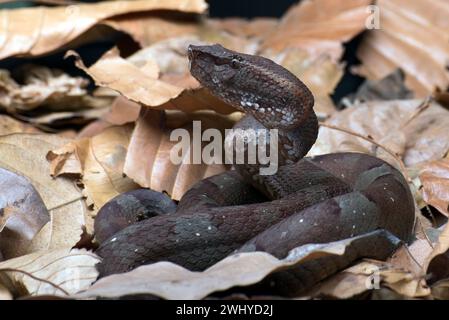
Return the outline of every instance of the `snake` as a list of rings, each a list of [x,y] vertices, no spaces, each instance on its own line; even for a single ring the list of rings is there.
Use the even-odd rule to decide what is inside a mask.
[[[292,73],[272,60],[261,56],[245,54],[215,45],[189,45],[188,50],[190,74],[213,95],[244,113],[244,117],[233,127],[240,129],[276,129],[278,133],[278,170],[273,174],[261,175],[262,164],[235,164],[232,170],[199,181],[176,203],[163,193],[147,189],[136,190],[117,196],[101,208],[95,220],[95,234],[100,244],[96,252],[103,260],[97,266],[101,277],[117,273],[127,272],[139,266],[164,261],[172,262],[193,271],[202,271],[233,253],[263,251],[280,259],[286,257],[290,250],[306,244],[320,244],[352,238],[356,239],[341,256],[324,257],[307,262],[292,269],[272,274],[267,278],[271,285],[289,293],[298,293],[362,258],[387,259],[401,243],[411,241],[415,218],[414,200],[406,180],[396,168],[384,161],[368,154],[345,152],[306,157],[318,136],[319,124],[314,109],[314,96],[307,86]]]

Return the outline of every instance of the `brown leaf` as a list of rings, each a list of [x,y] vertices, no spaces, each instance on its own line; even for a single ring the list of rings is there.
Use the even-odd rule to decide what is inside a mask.
[[[152,294],[167,299],[201,299],[216,291],[221,291],[236,286],[244,286],[259,282],[269,274],[279,270],[298,265],[306,261],[329,255],[343,255],[346,247],[358,237],[325,244],[309,244],[293,249],[285,259],[280,260],[264,252],[256,252],[235,254],[224,259],[202,272],[193,272],[170,262],[159,262],[154,264],[142,266],[130,272],[104,277],[98,281],[86,291],[76,296],[77,298],[100,297],[118,297],[135,294]]]
[[[131,35],[142,47],[146,47],[157,42],[168,39],[197,33],[198,29],[198,22],[194,19],[183,19],[169,16],[159,17],[150,14],[146,15],[138,14],[128,14],[125,16],[113,17],[102,22],[102,24],[108,25],[117,30],[125,32]]]
[[[428,163],[426,163],[420,172],[420,180],[423,186],[422,191],[424,201],[436,208],[443,214],[449,217],[449,157]]]
[[[28,56],[41,55],[55,50],[67,44],[101,21],[111,17],[124,14],[158,10],[174,10],[195,13],[202,13],[207,8],[207,4],[202,0],[173,0],[159,1],[138,0],[134,1],[110,1],[93,4],[78,4],[74,6],[48,8],[44,7],[29,8],[10,10],[3,10],[0,22],[3,27],[0,33],[0,38],[4,39],[0,48],[0,59],[15,55]]]
[[[0,187],[2,191],[0,198],[0,233],[5,227],[11,232],[15,233],[19,239],[31,240],[48,221],[50,221],[50,216],[40,196],[27,178],[23,177],[0,167]]]
[[[188,129],[191,124],[193,119],[202,120],[201,124],[203,129],[210,127],[217,127],[221,129],[232,127],[235,120],[230,117],[221,116],[212,112],[205,112],[197,114],[187,114],[176,112],[168,115],[166,122],[163,118],[160,112],[152,110],[146,110],[137,121],[130,142],[124,166],[124,173],[131,178],[142,187],[150,188],[157,191],[166,191],[174,200],[179,200],[182,195],[196,182],[206,177],[223,172],[225,169],[225,165],[214,164],[210,165],[202,164],[173,164],[170,158],[170,151],[177,141],[170,141],[170,129],[184,127]],[[167,125],[169,129],[163,129]]]
[[[210,19],[206,20],[204,28],[212,28],[228,32],[237,36],[252,37],[258,37],[262,38],[265,37],[275,29],[278,23],[278,20],[273,18],[267,17],[259,17],[249,20],[240,18],[236,18],[232,18],[218,19]]]
[[[80,175],[84,187],[83,194],[86,195],[88,204],[92,204],[96,210],[103,206],[107,201],[121,193],[135,189],[138,187],[131,179],[123,175],[123,167],[132,130],[132,125],[110,127],[90,139],[86,138],[74,141],[58,149],[53,150],[46,156],[51,162],[51,172],[53,176],[58,176],[70,174]]]
[[[208,91],[202,88],[191,90],[184,90],[184,88],[172,85],[167,82],[156,79],[154,71],[144,67],[140,69],[133,64],[118,56],[117,50],[113,49],[109,51],[93,65],[88,68],[84,66],[78,55],[72,51],[67,54],[76,57],[76,65],[90,75],[98,85],[107,87],[117,91],[127,98],[135,102],[158,109],[176,109],[188,112],[204,109],[212,109],[222,113],[232,113],[235,109],[211,95]],[[154,68],[158,65],[150,64]]]
[[[406,85],[414,91],[417,97],[423,97],[428,95],[438,88],[445,90],[449,84],[449,73],[446,67],[449,56],[448,28],[447,17],[449,13],[449,7],[445,0],[418,1],[396,0],[378,0],[380,17],[380,29],[369,31],[359,48],[358,55],[363,64],[360,73],[371,79],[381,79],[399,67],[406,73]]]
[[[115,99],[110,108],[109,112],[105,114],[102,118],[105,121],[113,125],[123,125],[127,123],[135,122],[138,118],[141,109],[140,105],[127,99],[122,96],[120,96]]]
[[[305,49],[311,56],[318,56],[324,53],[332,57],[336,62],[341,57],[343,50],[341,43],[349,40],[357,34],[365,29],[365,22],[369,14],[366,7],[371,4],[372,0],[355,0],[351,1],[337,0],[332,1],[322,0],[316,0],[314,1],[304,1],[290,8],[288,12],[284,15],[277,28],[267,36],[262,45],[265,48],[270,48],[277,51],[281,51],[288,47],[295,47]]]
[[[65,248],[56,250],[44,252],[39,252],[8,260],[0,263],[0,284],[19,296],[30,295],[48,295],[65,296],[68,294],[73,294],[86,289],[96,280],[98,273],[95,266],[101,259],[93,253],[84,250]]]
[[[84,224],[90,230],[92,230],[92,220],[88,215],[81,193],[72,182],[65,179],[52,179],[49,174],[49,164],[44,157],[49,150],[58,148],[69,141],[56,135],[32,134],[13,134],[0,137],[0,166],[28,178],[41,197],[50,213],[51,219],[30,242],[19,238],[15,234],[6,229],[1,234],[1,249],[6,258],[14,257],[39,250],[45,250],[73,246],[79,239]]]

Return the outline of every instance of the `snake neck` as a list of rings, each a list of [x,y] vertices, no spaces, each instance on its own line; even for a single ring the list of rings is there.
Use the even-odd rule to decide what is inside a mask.
[[[315,142],[318,134],[318,124],[316,116],[313,110],[314,98],[310,90],[293,74],[286,69],[270,60],[263,57],[244,54],[229,50],[219,45],[203,46],[191,46],[189,48],[190,71],[195,78],[214,95],[244,112],[247,116],[234,127],[240,129],[275,129],[276,133],[270,131],[269,135],[277,134],[278,164],[283,165],[296,162],[305,156]],[[258,168],[251,166],[251,172]],[[266,150],[270,150],[270,146],[266,145]],[[267,135],[266,142],[271,141]],[[249,170],[249,166],[242,166]]]

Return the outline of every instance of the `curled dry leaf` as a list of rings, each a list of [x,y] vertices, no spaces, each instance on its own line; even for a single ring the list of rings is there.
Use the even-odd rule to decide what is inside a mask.
[[[145,265],[126,273],[108,276],[101,279],[94,284],[86,291],[76,296],[78,298],[105,297],[118,297],[137,294],[150,294],[167,299],[201,299],[214,292],[225,290],[237,286],[244,286],[257,283],[273,272],[291,267],[298,266],[304,262],[326,256],[333,255],[343,255],[346,248],[361,237],[352,238],[326,244],[309,244],[291,250],[287,257],[280,260],[267,253],[257,252],[234,254],[224,259],[202,272],[193,272],[170,262],[160,262],[149,265]]]
[[[281,20],[276,29],[265,38],[262,44],[264,49],[270,48],[279,52],[289,47],[295,47],[305,49],[311,56],[318,56],[324,53],[332,57],[334,62],[339,60],[343,52],[343,48],[341,43],[349,40],[357,34],[365,29],[365,23],[369,14],[367,6],[371,4],[372,0],[355,0],[351,1],[337,0],[332,1],[322,0],[316,0],[312,1],[303,1],[296,5],[291,7]]]
[[[366,137],[372,137],[375,141],[397,153],[408,167],[417,166],[429,161],[441,159],[449,149],[449,142],[447,138],[447,128],[449,124],[449,112],[435,103],[431,103],[430,107],[416,115],[422,102],[418,100],[398,100],[396,101],[374,101],[355,105],[339,113],[335,113],[327,123],[362,135]],[[317,142],[309,154],[315,155],[335,152],[352,151],[369,153],[384,159],[397,166],[397,162],[383,150],[370,143],[352,135],[327,128],[321,127]]]
[[[426,163],[420,172],[420,179],[422,186],[423,200],[430,205],[438,209],[443,215],[449,216],[449,157],[428,163]]]
[[[0,137],[0,166],[20,175],[27,177],[30,182],[40,195],[51,216],[51,221],[47,223],[31,241],[19,238],[16,234],[6,229],[0,234],[1,239],[0,243],[1,251],[7,259],[40,250],[45,250],[63,247],[70,247],[77,243],[82,232],[81,226],[85,225],[90,228],[93,220],[87,215],[87,210],[81,193],[72,182],[66,179],[53,179],[49,174],[50,166],[45,157],[48,151],[60,147],[68,142],[67,139],[54,135],[36,134],[13,134]]]
[[[168,0],[164,1],[150,0],[138,0],[136,1],[110,1],[93,4],[78,4],[74,6],[48,8],[44,7],[18,9],[14,10],[3,10],[0,22],[3,27],[0,33],[0,38],[3,39],[0,48],[0,59],[15,55],[28,56],[41,55],[58,49],[67,44],[101,21],[114,16],[126,14],[158,10],[172,10],[195,13],[203,13],[208,5],[202,0]]]
[[[81,77],[72,77],[58,69],[51,69],[46,67],[30,65],[21,68],[21,73],[23,73],[23,84],[18,84],[11,76],[8,70],[0,69],[0,87],[2,91],[0,98],[0,107],[12,113],[32,110],[41,106],[60,111],[67,110],[76,110],[86,108],[93,108],[105,107],[110,103],[110,99],[106,97],[93,97],[88,94],[86,88],[89,81]]]
[[[380,0],[376,2],[379,7],[380,21],[380,29],[370,30],[358,50],[358,55],[363,64],[359,72],[370,79],[381,79],[399,67],[406,73],[406,83],[408,87],[413,89],[417,97],[423,97],[434,91],[437,87],[445,91],[449,84],[449,73],[446,67],[449,56],[449,26],[447,17],[449,13],[449,3],[444,0],[418,1],[397,0]]]
[[[29,242],[50,219],[49,213],[39,194],[28,179],[24,177],[5,169],[0,168],[0,187],[2,191],[0,195],[0,232],[6,227],[10,232],[15,234],[17,238]]]
[[[74,56],[76,59],[76,65],[92,77],[98,85],[114,89],[130,100],[140,103],[146,106],[153,107],[160,109],[176,109],[184,111],[191,111],[203,109],[212,109],[224,113],[229,113],[236,110],[210,94],[207,90],[200,88],[193,90],[185,90],[181,87],[176,86],[162,80],[158,80],[155,76],[158,72],[148,69],[148,63],[140,69],[130,62],[120,57],[116,49],[112,49],[106,53],[94,64],[88,68],[83,64],[79,56],[73,51],[68,52],[67,56]],[[149,67],[156,68],[158,64],[151,64]]]
[[[189,164],[185,163],[175,164],[170,160],[170,152],[177,141],[170,141],[170,133],[172,128],[181,128],[190,129],[193,120],[201,120],[202,130],[211,127],[217,127],[222,130],[226,128],[231,128],[239,114],[234,114],[228,117],[222,116],[212,112],[186,114],[178,112],[168,113],[166,121],[161,112],[153,110],[145,110],[137,121],[130,142],[124,166],[124,173],[131,178],[141,186],[170,194],[173,199],[178,200],[196,182],[206,177],[226,171],[225,166],[220,164]]]
[[[86,195],[88,204],[93,205],[94,210],[98,210],[107,201],[121,193],[138,188],[138,186],[130,179],[123,175],[123,167],[132,130],[132,125],[125,125],[123,126],[115,126],[107,128],[99,134],[90,138],[85,138],[70,142],[60,148],[52,150],[48,153],[47,157],[51,162],[51,173],[53,176],[76,175],[81,176],[81,181],[84,186],[83,194]]]
[[[5,261],[0,263],[0,285],[5,287],[16,296],[35,295],[47,295],[64,296],[77,293],[86,289],[96,280],[98,273],[95,266],[100,260],[98,256],[91,252],[84,250],[64,248],[45,252],[38,252]]]

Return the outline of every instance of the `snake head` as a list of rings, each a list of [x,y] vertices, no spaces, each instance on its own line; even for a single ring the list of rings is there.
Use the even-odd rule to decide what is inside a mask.
[[[188,55],[190,63],[190,72],[202,85],[207,87],[215,93],[218,90],[224,89],[223,86],[229,86],[231,81],[236,74],[238,74],[240,67],[241,57],[236,53],[221,46],[221,45],[216,44],[212,45],[200,46],[190,45],[188,49]]]
[[[201,46],[190,45],[188,49],[188,55],[190,63],[190,72],[204,87],[208,88],[211,93],[227,103],[244,112],[253,116],[267,128],[276,128],[291,129],[296,128],[307,120],[312,111],[314,101],[312,93],[297,77],[281,66],[264,57],[240,53],[225,48],[218,44]]]

